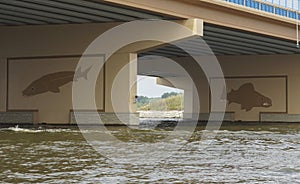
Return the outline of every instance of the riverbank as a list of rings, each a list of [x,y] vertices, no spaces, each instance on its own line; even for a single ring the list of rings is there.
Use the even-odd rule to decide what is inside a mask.
[[[136,111],[139,113],[139,117],[142,118],[152,118],[156,119],[165,118],[183,118],[183,111],[177,111],[173,110],[175,111]]]

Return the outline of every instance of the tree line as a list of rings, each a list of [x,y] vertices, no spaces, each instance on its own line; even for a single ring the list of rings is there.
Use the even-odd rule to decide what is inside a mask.
[[[183,110],[183,95],[182,93],[172,92],[167,92],[163,94],[162,93],[161,97],[154,98],[150,98],[146,96],[138,96],[136,100],[137,102],[137,106],[138,110],[153,110],[162,111],[179,110]]]

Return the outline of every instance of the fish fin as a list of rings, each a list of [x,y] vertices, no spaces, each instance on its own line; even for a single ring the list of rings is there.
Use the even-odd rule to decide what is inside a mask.
[[[91,65],[90,67],[86,69],[83,73],[84,78],[87,80],[88,79],[87,76],[88,73],[92,67]]]
[[[58,87],[51,87],[49,91],[53,92],[54,93],[59,93],[60,91]]]
[[[233,93],[237,91],[234,90],[232,88],[230,92],[226,94],[227,96],[227,97]]]
[[[242,105],[241,108],[241,109],[246,111],[247,112],[253,109],[251,108],[253,107],[247,106]]]
[[[254,86],[252,83],[247,83],[243,84],[242,87],[241,85],[239,90],[251,91],[255,91]]]
[[[252,107],[248,107],[245,109],[247,113],[249,111],[252,110]]]

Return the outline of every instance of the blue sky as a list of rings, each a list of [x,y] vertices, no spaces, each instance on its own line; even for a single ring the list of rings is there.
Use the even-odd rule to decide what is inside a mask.
[[[138,96],[157,97],[161,97],[162,94],[166,92],[178,92],[183,93],[183,90],[167,87],[159,85],[156,84],[156,78],[154,77],[138,76],[137,83],[137,94]]]

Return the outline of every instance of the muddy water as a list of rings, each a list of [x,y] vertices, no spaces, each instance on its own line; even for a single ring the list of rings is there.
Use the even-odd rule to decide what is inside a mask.
[[[0,177],[1,183],[290,183],[300,183],[300,124],[256,124],[254,125],[227,125],[217,132],[216,137],[212,138],[210,143],[205,149],[201,149],[201,137],[204,127],[198,127],[185,146],[174,154],[157,164],[114,163],[96,151],[84,138],[79,130],[75,128],[54,129],[50,128],[31,129],[15,128],[0,128]],[[133,137],[128,137],[129,128],[123,127],[110,127],[108,131],[113,131],[120,139],[128,144],[137,144]],[[169,129],[162,128],[158,129],[149,129],[143,132],[143,141],[151,140],[155,137],[168,134]],[[112,144],[109,141],[100,144],[108,146]],[[143,149],[134,151],[143,153]]]

